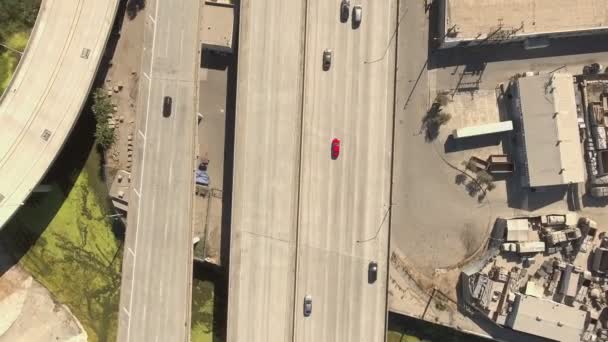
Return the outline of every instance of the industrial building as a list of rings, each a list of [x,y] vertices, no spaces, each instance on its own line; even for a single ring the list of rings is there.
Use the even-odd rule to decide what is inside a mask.
[[[493,244],[502,244],[498,255],[489,246],[486,256],[464,268],[460,278],[461,299],[466,308],[482,314],[494,323],[524,333],[558,341],[608,342],[607,316],[608,308],[608,280],[603,273],[596,270],[608,246],[608,237],[598,238],[596,222],[586,217],[579,217],[574,211],[568,213],[506,219],[498,219],[492,234]],[[504,248],[514,244],[534,244],[546,241],[546,250],[525,250]],[[572,238],[554,243],[550,241],[553,232],[578,231]],[[591,266],[589,253],[592,248],[596,251]],[[537,238],[541,241],[510,242]]]
[[[518,331],[558,341],[580,341],[586,326],[587,316],[587,312],[559,303],[539,298],[518,293],[506,321],[506,326]]]
[[[518,153],[522,166],[522,186],[527,187],[542,187],[585,182],[585,176],[581,142],[578,126],[577,108],[575,99],[573,79],[570,74],[562,73],[549,73],[551,74],[531,75],[517,78],[513,83],[511,92],[513,97],[513,116],[518,125],[519,149]]]
[[[544,47],[549,43],[549,39],[554,38],[592,34],[599,34],[608,32],[608,2],[592,0],[514,0],[510,1],[496,0],[473,1],[453,0],[438,0],[439,32],[441,36],[441,47],[468,46],[482,44],[496,44],[517,41],[524,43],[526,48]]]

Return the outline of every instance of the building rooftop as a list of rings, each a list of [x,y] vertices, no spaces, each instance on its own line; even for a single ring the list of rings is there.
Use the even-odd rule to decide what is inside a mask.
[[[572,75],[563,73],[554,73],[541,75],[522,77],[517,80],[521,107],[529,182],[532,187],[584,182],[584,167],[577,120],[577,114]]]
[[[513,329],[522,332],[554,340],[563,341],[579,341],[585,328],[587,313],[578,309],[555,302],[521,294],[517,294],[512,311],[507,318],[506,324]]]
[[[126,213],[128,210],[129,193],[130,193],[129,189],[131,185],[131,178],[130,173],[124,170],[119,170],[116,175],[113,181],[110,189],[109,194],[112,200],[114,207],[119,210]]]
[[[608,2],[593,0],[515,0],[508,1],[500,0],[486,0],[482,1],[470,0],[444,0],[446,4],[445,29],[449,31],[455,24],[458,34],[454,39],[483,39],[496,33],[501,26],[503,30],[516,30],[515,35],[520,35],[587,30],[608,27]]]
[[[216,3],[206,0],[202,13],[201,35],[204,48],[226,52],[232,52],[233,29],[234,15],[234,8],[232,4]]]
[[[525,218],[523,219],[511,219],[507,220],[507,237],[506,241],[530,241],[539,240],[538,233],[529,228],[529,220]]]

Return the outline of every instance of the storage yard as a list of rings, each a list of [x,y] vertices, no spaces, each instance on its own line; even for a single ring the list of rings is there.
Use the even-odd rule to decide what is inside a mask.
[[[494,227],[493,236],[484,261],[471,265],[463,271],[460,285],[465,306],[479,311],[498,324],[529,334],[560,341],[608,341],[606,316],[608,283],[604,277],[608,269],[607,256],[608,238],[604,227],[600,227],[591,219],[569,212],[564,214],[554,214],[522,218],[498,219]]]

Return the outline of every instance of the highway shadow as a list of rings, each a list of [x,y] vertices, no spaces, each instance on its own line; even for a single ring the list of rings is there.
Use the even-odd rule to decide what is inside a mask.
[[[102,186],[107,178],[104,171],[105,160],[102,151],[96,150],[94,133],[96,124],[94,115],[91,111],[92,100],[89,96],[70,134],[55,160],[43,178],[40,184],[56,185],[61,191],[33,193],[27,198],[23,205],[0,232],[0,277],[24,256],[34,244],[38,242],[41,235],[56,215],[70,192],[92,153],[98,153],[99,161],[98,168],[89,171],[100,178]],[[116,19],[103,56],[91,88],[91,92],[98,87],[103,86],[104,81],[111,66],[111,60],[120,36],[119,32],[122,26],[122,19],[125,14],[126,0],[122,0],[119,5]],[[118,240],[123,238],[125,229],[124,224],[119,220],[113,220],[112,225],[113,231]],[[110,209],[109,198],[102,199],[105,209]],[[107,194],[107,187],[94,189],[99,193]]]
[[[405,336],[414,336],[421,340],[452,342],[486,342],[490,340],[483,338],[477,336],[466,334],[444,326],[436,324],[423,320],[389,311],[388,316],[388,330],[389,334],[396,334],[401,337],[400,341],[406,341],[410,340]]]
[[[85,165],[94,145],[95,120],[93,115],[85,111],[79,118],[66,142],[55,161],[42,180],[41,184],[56,185],[59,191],[32,193],[19,210],[0,232],[0,276],[21,259],[37,241],[58,212],[74,185],[81,171]],[[88,101],[85,108],[90,108]]]
[[[217,70],[225,70],[230,67],[231,64],[233,64],[233,56],[226,54],[221,53],[206,49],[202,49],[200,65],[203,68]]]
[[[212,264],[194,261],[193,268],[193,286],[198,286],[197,281],[212,283],[212,289],[213,293],[211,295],[203,293],[203,298],[199,298],[200,292],[198,288],[193,288],[192,309],[192,325],[197,324],[201,324],[207,332],[212,332],[212,342],[221,342],[226,341],[227,309],[228,298],[227,295],[227,277],[221,268],[214,267]],[[211,316],[204,310],[211,298],[213,301]]]
[[[221,223],[220,259],[221,269],[223,272],[219,275],[215,284],[215,290],[217,300],[214,303],[214,318],[218,323],[214,337],[214,342],[225,341],[227,333],[228,293],[230,258],[231,228],[233,184],[234,154],[235,127],[236,119],[236,112],[238,57],[238,50],[239,18],[240,0],[235,0],[234,5],[235,13],[233,27],[233,54],[229,60],[227,68],[227,80],[226,99],[224,155],[223,176],[222,216]]]

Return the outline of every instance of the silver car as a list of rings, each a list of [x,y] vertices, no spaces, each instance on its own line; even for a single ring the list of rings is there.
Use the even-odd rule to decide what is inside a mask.
[[[304,316],[307,317],[311,315],[312,309],[312,299],[311,295],[306,295],[304,298],[304,303],[303,308]]]

